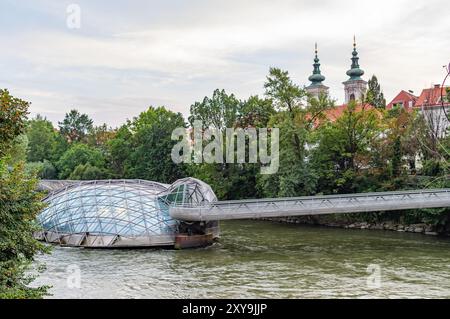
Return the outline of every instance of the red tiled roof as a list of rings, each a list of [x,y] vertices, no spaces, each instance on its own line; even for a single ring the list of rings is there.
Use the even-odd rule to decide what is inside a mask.
[[[332,108],[325,111],[324,110],[325,119],[329,121],[334,122],[341,117],[348,106],[348,104],[344,104],[342,105],[336,106]],[[376,109],[376,108],[369,104],[364,104],[364,107],[362,104],[358,104],[355,108],[355,112],[360,112],[363,110],[367,110]],[[316,118],[313,123],[314,127],[318,127],[319,125],[323,123],[323,120]],[[309,113],[306,117],[308,120],[310,117]]]
[[[441,94],[445,96],[446,96],[447,92],[446,91],[449,87],[442,87],[438,86],[438,87],[429,88],[423,90],[416,103],[415,107],[430,106],[440,106],[441,104]]]
[[[395,105],[393,104],[399,104],[401,103],[405,109],[409,110],[410,108],[410,101],[413,107],[414,107],[418,98],[418,97],[410,93],[403,90],[385,107],[388,109],[393,109],[391,108]]]
[[[326,118],[331,121],[333,122],[335,121],[342,116],[344,112],[347,108],[349,104],[343,104],[330,109],[326,111],[325,112]],[[372,109],[376,108],[369,104],[358,104],[355,108],[355,112],[359,112],[363,110],[363,109],[366,110]]]

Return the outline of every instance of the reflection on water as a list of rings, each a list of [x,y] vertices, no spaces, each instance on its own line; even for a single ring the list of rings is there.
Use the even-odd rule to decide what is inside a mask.
[[[450,298],[450,240],[414,234],[361,230],[346,230],[283,224],[260,221],[233,221],[221,223],[222,235],[219,243],[207,248],[184,250],[96,250],[54,247],[52,255],[38,258],[47,264],[47,270],[36,280],[35,284],[49,284],[54,298],[276,298],[392,298],[431,297]],[[79,267],[81,275],[80,288],[68,288],[68,269]],[[379,286],[370,285],[368,265],[379,265],[381,272]]]

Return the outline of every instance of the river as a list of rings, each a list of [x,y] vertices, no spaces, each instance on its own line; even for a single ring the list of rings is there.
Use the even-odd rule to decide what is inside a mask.
[[[50,298],[415,298],[450,298],[450,240],[417,234],[368,230],[349,230],[275,223],[264,221],[231,221],[221,223],[221,237],[219,242],[210,247],[177,251],[145,249],[135,250],[97,250],[54,247],[51,255],[40,256],[38,260],[46,264],[47,268],[33,284],[53,285]]]

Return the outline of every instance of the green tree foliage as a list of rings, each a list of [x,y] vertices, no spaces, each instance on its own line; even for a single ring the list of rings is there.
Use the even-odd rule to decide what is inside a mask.
[[[33,281],[34,277],[26,273],[30,268],[36,254],[48,251],[42,244],[33,238],[33,232],[38,230],[34,221],[37,215],[43,207],[41,201],[42,195],[36,191],[36,185],[37,181],[28,177],[24,172],[22,165],[18,164],[12,170],[8,168],[4,161],[0,159],[0,264],[0,298],[39,298],[46,294],[48,287],[31,288],[27,286]]]
[[[133,135],[130,130],[128,125],[122,125],[117,131],[117,132],[113,138],[107,142],[107,147],[109,154],[109,158],[108,158],[112,173],[115,178],[123,178],[128,176],[128,168],[129,164],[130,150],[132,150],[132,143]]]
[[[184,177],[184,165],[179,165],[172,162],[171,153],[173,147],[177,142],[171,140],[171,135],[173,130],[180,127],[185,127],[185,123],[181,114],[172,112],[163,107],[149,107],[149,109],[133,120],[126,125],[120,128],[114,138],[108,142],[108,147],[110,155],[110,160],[115,176],[126,178],[139,178],[167,183],[171,183],[179,178]]]
[[[1,118],[0,127],[0,157],[4,156],[9,151],[11,146],[14,141],[23,131],[25,127],[25,120],[28,113],[27,112],[30,103],[11,96],[8,90],[0,89],[0,120]]]
[[[366,95],[366,102],[371,105],[377,107],[375,108],[380,108],[384,109],[386,106],[386,101],[380,85],[376,76],[374,74],[371,79],[368,82],[368,89]]]
[[[21,134],[15,138],[13,142],[13,146],[9,151],[9,164],[13,165],[18,163],[21,162],[25,162],[27,158],[27,155],[29,144],[27,136],[25,134]]]
[[[93,122],[87,114],[82,114],[73,108],[70,112],[66,114],[64,120],[58,123],[60,132],[66,139],[70,143],[83,141],[87,135],[93,128]]]
[[[25,168],[26,172],[31,175],[35,175],[42,179],[57,179],[57,173],[56,169],[53,164],[49,161],[47,160],[42,161],[44,162],[30,162],[26,163]]]
[[[102,125],[93,127],[90,131],[86,139],[87,144],[93,147],[95,147],[101,149],[105,151],[107,150],[107,143],[115,136],[116,132],[117,131],[113,129],[108,127],[106,123]]]
[[[339,193],[431,187],[443,187],[448,179],[450,137],[438,138],[423,115],[401,109],[383,110],[386,102],[376,76],[370,79],[365,101],[376,109],[350,103],[339,118],[329,118],[326,113],[335,103],[326,95],[312,97],[291,79],[288,72],[277,68],[271,68],[264,84],[265,97],[252,96],[242,101],[222,90],[216,89],[212,94],[191,105],[188,121],[192,127],[195,120],[203,121],[203,128],[218,128],[225,135],[225,128],[266,128],[276,127],[280,129],[280,162],[277,174],[261,175],[261,163],[229,163],[173,164],[171,157],[172,148],[177,141],[171,141],[171,132],[178,127],[185,127],[183,116],[161,107],[152,107],[118,129],[112,129],[105,124],[94,127],[89,116],[72,109],[59,124],[60,135],[50,122],[40,117],[29,122],[27,132],[28,142],[10,132],[22,132],[20,123],[14,128],[14,118],[26,113],[27,103],[9,96],[8,91],[1,91],[3,100],[7,101],[1,111],[7,119],[0,129],[0,137],[5,137],[4,150],[11,151],[9,165],[19,162],[28,148],[27,173],[34,172],[41,178],[87,179],[120,178],[140,178],[168,183],[185,176],[194,176],[210,184],[220,199],[233,199],[263,197],[296,196],[320,193]],[[427,219],[445,221],[441,211],[418,211],[405,216],[415,221]],[[247,139],[246,146],[248,152],[249,143]]]
[[[191,106],[191,115],[188,120],[192,125],[195,120],[199,120],[203,122],[203,127],[215,128],[221,131],[223,138],[223,150],[226,151],[225,140],[225,128],[266,128],[271,116],[275,114],[274,108],[270,99],[262,99],[257,96],[252,96],[247,100],[242,102],[236,99],[233,94],[229,95],[223,90],[216,89],[211,97],[205,97],[203,102],[197,102]],[[196,177],[206,182],[211,185],[220,199],[229,199],[252,198],[259,196],[256,186],[256,177],[259,173],[260,165],[253,163],[202,163],[188,165],[188,171],[189,175]],[[248,140],[246,140],[246,148],[248,152]]]
[[[95,166],[93,166],[89,163],[85,164],[81,164],[77,166],[69,176],[68,179],[71,180],[97,180],[104,179],[108,176],[107,175],[104,169],[101,169]]]
[[[278,127],[280,131],[280,165],[278,173],[270,175],[258,176],[258,187],[264,196],[296,196],[314,193],[316,189],[317,175],[311,168],[307,160],[308,154],[307,145],[314,130],[324,118],[324,112],[333,106],[333,102],[325,94],[316,99],[308,99],[306,91],[302,89],[291,80],[287,71],[271,68],[265,84],[266,96],[271,99],[278,110],[269,123],[269,127]]]
[[[229,95],[223,90],[215,89],[211,98],[205,97],[202,102],[195,102],[190,109],[190,115],[188,119],[192,127],[195,120],[201,121],[204,127],[213,127],[221,130],[234,127],[238,114],[240,103],[233,94]]]
[[[34,278],[26,274],[30,269],[36,254],[47,251],[43,245],[34,239],[33,232],[38,230],[35,221],[36,216],[43,207],[41,201],[42,195],[36,191],[36,180],[30,177],[24,171],[22,162],[11,166],[11,159],[7,154],[15,147],[14,143],[20,135],[24,133],[27,111],[29,103],[11,96],[7,90],[0,90],[0,298],[39,298],[46,294],[48,287],[30,288],[29,285]]]
[[[26,132],[29,142],[27,158],[28,162],[41,162],[45,160],[49,160],[50,161],[55,159],[55,155],[57,155],[58,139],[58,134],[55,130],[51,122],[39,115],[37,115],[36,118],[28,122],[28,126]]]
[[[359,106],[355,102],[351,102],[340,117],[335,122],[329,122],[321,128],[317,136],[318,137],[317,146],[312,150],[311,162],[319,177],[318,189],[324,193],[350,193],[358,191],[364,191],[366,179],[363,173],[370,165],[376,152],[372,147],[380,135],[383,130],[381,123],[381,119],[382,115],[377,110]]]
[[[105,158],[101,151],[84,144],[78,143],[72,145],[62,156],[57,163],[57,166],[59,170],[59,179],[65,179],[69,178],[76,168],[80,165],[84,165],[89,164],[103,170],[105,169]]]
[[[251,127],[260,128],[266,128],[272,116],[276,114],[274,107],[270,99],[261,99],[257,95],[250,97],[245,101],[240,104],[236,121],[238,127],[245,128]]]

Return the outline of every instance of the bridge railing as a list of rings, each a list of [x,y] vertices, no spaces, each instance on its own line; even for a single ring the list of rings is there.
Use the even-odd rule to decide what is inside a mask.
[[[425,190],[383,192],[356,194],[311,196],[303,197],[268,199],[260,199],[225,201],[193,205],[187,204],[179,204],[170,208],[170,213],[172,217],[183,220],[215,220],[271,217],[294,216],[339,213],[350,213],[376,211],[396,210],[420,208],[445,207],[450,207],[450,189],[429,189]]]

